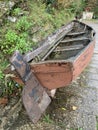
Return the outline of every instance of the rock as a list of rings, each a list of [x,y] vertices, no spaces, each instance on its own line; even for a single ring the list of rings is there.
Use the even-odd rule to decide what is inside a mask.
[[[11,9],[14,5],[16,3],[9,1],[9,8]]]
[[[8,20],[12,22],[16,22],[17,18],[15,17],[8,16]]]
[[[16,22],[17,18],[15,17],[8,16],[8,20],[14,23]]]
[[[39,41],[35,38],[33,38],[32,41],[36,43],[37,42]]]

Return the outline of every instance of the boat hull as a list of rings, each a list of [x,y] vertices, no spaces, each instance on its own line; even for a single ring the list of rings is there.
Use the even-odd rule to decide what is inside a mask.
[[[67,86],[68,85],[72,82],[72,80],[76,79],[85,68],[88,64],[90,61],[93,54],[95,43],[95,37],[92,42],[89,43],[87,47],[82,50],[72,61],[63,60],[55,61],[46,61],[38,63],[34,63],[30,64],[32,71],[38,79],[39,81],[44,87],[49,89],[49,90],[58,88]],[[13,77],[14,80],[20,84],[23,84],[22,80],[18,77]]]
[[[95,42],[95,38],[83,51],[80,55],[79,54],[75,60],[74,59],[73,66],[73,80],[77,78],[77,75],[78,77],[81,73],[89,63],[92,57],[94,50]]]

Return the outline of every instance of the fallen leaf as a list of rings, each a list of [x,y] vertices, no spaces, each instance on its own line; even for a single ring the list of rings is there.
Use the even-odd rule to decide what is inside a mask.
[[[62,108],[64,107],[60,108],[65,111],[66,109],[67,108]]]
[[[78,109],[77,108],[76,106],[72,106],[72,108],[74,111]]]
[[[1,105],[6,105],[8,103],[8,99],[6,98],[0,98],[0,105],[3,104]]]

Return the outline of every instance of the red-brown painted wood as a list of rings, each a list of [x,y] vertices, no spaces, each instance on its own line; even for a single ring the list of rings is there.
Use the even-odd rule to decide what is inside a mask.
[[[91,56],[92,58],[95,42],[95,40],[93,41],[82,51],[81,52],[76,58],[76,59],[71,62],[65,61],[48,62],[44,62],[35,64],[31,64],[31,68],[33,72],[36,76],[42,85],[46,88],[51,89],[63,87],[71,83],[76,77],[80,75],[80,74],[88,64],[91,59]],[[14,80],[20,84],[23,84],[22,80],[18,77],[13,77]]]
[[[79,76],[82,71],[83,71],[90,61],[93,54],[95,44],[95,40],[91,42],[79,56],[74,60],[73,65],[73,79],[74,79],[78,76]]]
[[[71,67],[72,69],[71,64],[72,63],[57,63],[59,62],[55,63],[54,62],[52,63],[46,63],[45,65],[45,63],[32,66],[32,70],[34,70],[35,74],[40,82],[43,86],[49,89],[52,89],[62,87],[69,84],[72,80],[72,74]]]

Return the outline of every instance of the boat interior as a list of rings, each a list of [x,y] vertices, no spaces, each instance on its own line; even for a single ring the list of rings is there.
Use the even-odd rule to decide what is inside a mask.
[[[73,58],[80,53],[93,39],[95,34],[94,33],[92,29],[93,28],[90,28],[84,24],[81,24],[77,22],[75,23],[74,24],[74,25],[71,31],[66,34],[63,38],[54,45],[42,59],[42,61],[53,60],[67,60],[71,58],[71,60],[73,56]]]

